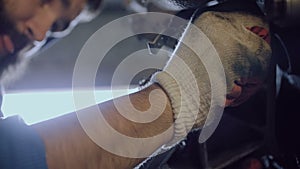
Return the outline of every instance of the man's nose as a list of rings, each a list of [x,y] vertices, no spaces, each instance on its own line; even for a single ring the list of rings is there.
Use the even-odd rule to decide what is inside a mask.
[[[55,20],[55,15],[54,15],[50,12],[38,12],[36,15],[27,21],[25,23],[25,34],[30,37],[29,38],[33,40],[40,41],[44,40],[46,36],[46,33],[49,31]]]

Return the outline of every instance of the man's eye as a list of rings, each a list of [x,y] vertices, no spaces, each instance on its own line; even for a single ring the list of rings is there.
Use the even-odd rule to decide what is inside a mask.
[[[57,21],[52,25],[51,30],[51,32],[60,32],[66,30],[69,26],[70,22],[66,20],[62,19],[61,19]]]

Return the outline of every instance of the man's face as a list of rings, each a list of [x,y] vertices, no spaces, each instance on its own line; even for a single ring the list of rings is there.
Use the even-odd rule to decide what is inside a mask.
[[[32,43],[35,41],[41,41],[45,39],[46,35],[49,30],[54,32],[64,30],[68,25],[82,10],[85,5],[87,0],[0,0],[0,75],[7,66],[18,60],[16,57],[17,53],[27,45]]]

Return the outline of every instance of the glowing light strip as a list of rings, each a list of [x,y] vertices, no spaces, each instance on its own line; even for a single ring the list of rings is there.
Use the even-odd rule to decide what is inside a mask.
[[[32,124],[47,120],[56,117],[75,111],[75,107],[73,101],[72,90],[67,91],[63,91],[43,92],[31,92],[15,93],[5,94],[3,98],[2,110],[5,116],[20,115],[24,120],[28,124]],[[122,89],[118,90],[114,90],[113,92],[110,90],[95,90],[95,102],[100,103],[112,99],[113,97],[117,97],[132,93],[137,91],[137,89]],[[83,106],[83,108],[93,105],[95,103],[90,103]],[[83,90],[82,92],[88,92]]]

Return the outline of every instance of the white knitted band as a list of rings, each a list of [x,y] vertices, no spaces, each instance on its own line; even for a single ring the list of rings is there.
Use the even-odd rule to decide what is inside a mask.
[[[210,81],[214,81],[214,90],[221,96],[218,101],[213,103],[222,107],[222,104],[225,103],[226,84],[225,76],[222,65],[217,52],[213,45],[204,33],[194,25],[189,25],[184,33],[180,43],[169,61],[163,71],[157,73],[153,76],[152,81],[160,84],[165,90],[170,98],[175,120],[174,125],[175,131],[173,140],[168,144],[170,145],[175,144],[184,139],[189,132],[194,127],[202,127],[204,124],[210,109],[211,99],[211,88]],[[201,42],[201,44],[197,43],[194,42]]]
[[[196,26],[192,25],[188,26],[173,55],[165,67],[163,71],[157,73],[153,76],[152,81],[160,84],[167,93],[171,101],[175,120],[174,124],[175,130],[174,137],[170,144],[173,144],[185,138],[188,133],[191,129],[202,127],[207,119],[211,122],[216,118],[211,116],[211,112],[217,111],[216,107],[225,108],[226,93],[230,92],[234,84],[233,82],[241,77],[246,78],[250,78],[254,76],[258,78],[263,79],[266,72],[268,61],[270,57],[270,46],[262,39],[245,28],[249,26],[256,26],[267,27],[261,19],[250,15],[235,13],[206,12],[199,17],[195,22]]]

